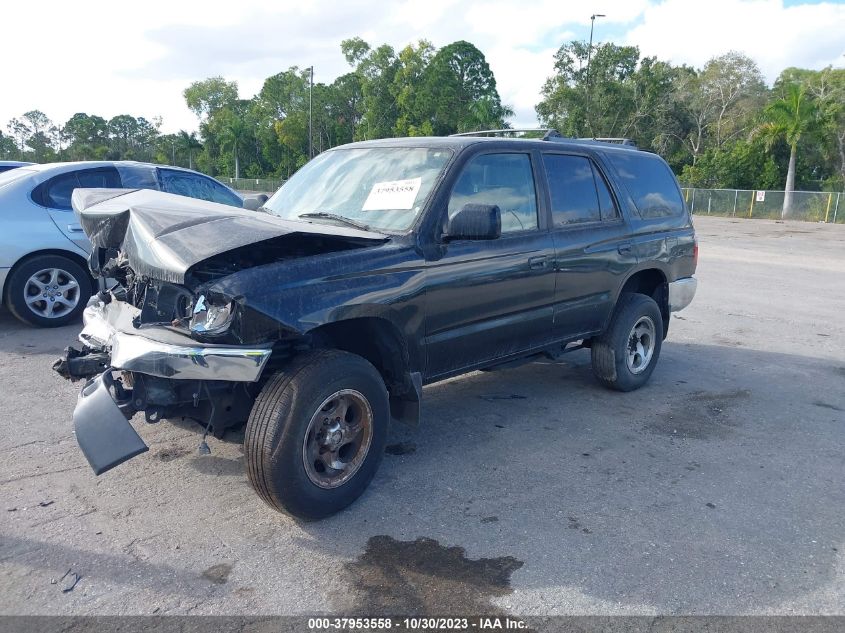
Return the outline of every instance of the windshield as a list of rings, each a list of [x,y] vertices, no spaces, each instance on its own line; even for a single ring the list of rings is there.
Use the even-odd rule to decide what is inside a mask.
[[[0,187],[1,187],[21,178],[35,173],[35,170],[20,168],[14,168],[0,173]]]
[[[391,148],[338,149],[321,154],[298,171],[265,203],[264,208],[272,214],[290,220],[365,226],[377,230],[399,232],[409,229],[425,204],[438,178],[452,154],[451,150],[403,147]]]

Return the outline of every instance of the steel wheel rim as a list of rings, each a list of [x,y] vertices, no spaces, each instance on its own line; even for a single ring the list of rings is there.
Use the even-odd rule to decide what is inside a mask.
[[[371,444],[373,432],[373,412],[368,400],[359,391],[344,389],[332,394],[322,402],[308,424],[303,443],[303,464],[310,481],[321,488],[328,489],[336,488],[348,482],[360,468],[365,460]]]
[[[73,311],[78,305],[80,298],[80,288],[78,280],[71,274],[62,268],[45,268],[31,275],[24,285],[23,294],[25,303],[31,312],[43,318],[52,319],[64,317]]]
[[[656,330],[654,322],[650,317],[644,316],[639,318],[629,333],[626,351],[626,361],[628,369],[634,374],[640,374],[648,367],[653,356],[656,343]]]

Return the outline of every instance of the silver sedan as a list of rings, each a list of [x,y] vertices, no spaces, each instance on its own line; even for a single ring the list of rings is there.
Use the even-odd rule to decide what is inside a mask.
[[[0,173],[0,291],[5,305],[20,320],[37,326],[52,327],[66,324],[79,316],[95,288],[86,264],[90,246],[71,208],[71,194],[75,188],[106,188],[153,189],[241,207],[244,201],[237,193],[212,178],[188,169],[125,161],[28,165]]]

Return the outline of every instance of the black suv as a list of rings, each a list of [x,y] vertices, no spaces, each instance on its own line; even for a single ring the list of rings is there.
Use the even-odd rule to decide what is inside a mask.
[[[83,228],[95,247],[89,263],[95,276],[110,280],[84,311],[83,350],[70,349],[55,367],[70,378],[87,378],[73,415],[78,443],[97,475],[148,449],[127,420],[142,411],[148,423],[176,416],[192,417],[219,437],[230,427],[246,422],[245,449],[249,480],[269,505],[307,520],[328,516],[360,496],[378,469],[391,419],[418,420],[423,384],[517,360],[590,347],[595,375],[602,384],[624,392],[644,385],[655,368],[672,311],[684,308],[694,296],[697,244],[691,220],[673,173],[659,156],[622,145],[564,139],[549,133],[544,141],[473,136],[393,139],[355,143],[325,152],[299,170],[257,213],[153,191],[77,190],[72,199]]]

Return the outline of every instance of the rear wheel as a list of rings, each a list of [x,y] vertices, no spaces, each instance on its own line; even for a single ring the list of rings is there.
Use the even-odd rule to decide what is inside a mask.
[[[306,520],[323,518],[348,506],[363,493],[379,466],[385,447],[389,417],[388,395],[380,374],[368,361],[356,355],[336,350],[318,350],[294,359],[288,367],[272,376],[257,398],[247,423],[245,445],[249,479],[256,491],[270,506]]]
[[[650,297],[641,294],[629,293],[621,297],[609,327],[605,333],[593,340],[591,350],[593,371],[599,381],[607,387],[621,391],[630,391],[640,388],[648,381],[658,360],[663,339],[663,320],[657,303]]]
[[[7,281],[6,302],[11,312],[21,321],[41,327],[56,327],[65,325],[79,318],[92,293],[92,279],[82,266],[68,257],[50,254],[34,256],[26,260],[16,268]]]

